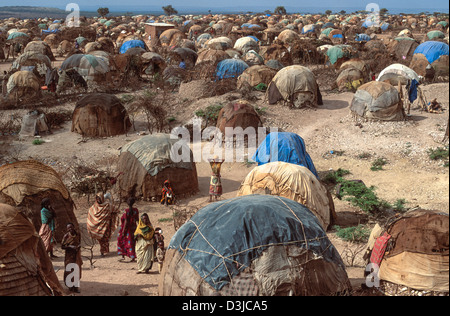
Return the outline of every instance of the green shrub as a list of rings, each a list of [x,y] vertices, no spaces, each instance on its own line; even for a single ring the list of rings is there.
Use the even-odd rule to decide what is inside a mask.
[[[392,207],[385,201],[378,198],[374,191],[375,187],[374,186],[368,187],[362,182],[351,181],[347,180],[343,180],[340,184],[341,184],[339,198],[346,197],[345,200],[350,202],[354,206],[358,207],[364,212],[373,214],[378,212],[378,211],[387,209]]]
[[[369,228],[364,225],[360,224],[357,226],[355,226],[343,228],[337,225],[333,226],[333,227],[336,231],[336,235],[340,238],[346,241],[353,242],[360,242],[362,243],[367,242],[371,232]]]
[[[34,145],[40,145],[44,143],[45,142],[41,139],[34,139],[32,143]]]
[[[450,149],[446,148],[439,147],[435,149],[428,149],[427,153],[428,153],[430,159],[433,160],[445,160],[449,159],[449,150]]]
[[[371,168],[369,168],[373,171],[375,171],[382,170],[382,167],[387,164],[387,160],[384,158],[377,158],[372,164]]]
[[[344,180],[343,176],[350,174],[350,171],[348,170],[339,168],[338,170],[327,173],[323,179],[324,182],[330,184],[337,184],[343,181]]]

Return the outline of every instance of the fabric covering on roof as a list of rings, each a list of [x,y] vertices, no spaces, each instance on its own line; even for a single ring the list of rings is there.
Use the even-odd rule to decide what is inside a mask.
[[[168,248],[178,250],[184,258],[207,283],[217,290],[230,283],[230,280],[250,266],[252,262],[263,255],[263,251],[274,246],[297,246],[303,249],[311,251],[328,262],[333,262],[340,266],[344,266],[338,253],[327,237],[315,215],[303,205],[289,199],[277,196],[257,195],[248,195],[218,202],[208,205],[200,210],[173,235]]]
[[[148,135],[122,146],[121,153],[127,151],[134,155],[148,172],[151,176],[155,176],[159,172],[165,168],[172,167],[188,169],[192,169],[192,165],[193,157],[188,145],[177,138],[176,139],[172,139],[170,134],[157,133],[157,134]],[[183,162],[185,161],[176,162],[172,160],[172,154],[177,155],[175,143],[181,145],[183,151],[190,153],[189,161]]]
[[[241,185],[238,192],[238,196],[257,194],[264,194],[282,196],[298,202],[304,205],[317,216],[323,228],[326,230],[332,222],[334,218],[334,205],[328,194],[327,190],[313,174],[308,168],[294,164],[280,161],[276,161],[256,167],[246,176]]]
[[[310,156],[306,151],[306,146],[303,139],[298,134],[287,132],[280,132],[276,133],[272,133],[268,134],[255,153],[252,158],[259,166],[269,162],[282,161],[295,164],[306,167],[318,178],[318,175],[316,169]]]
[[[226,59],[221,61],[217,64],[216,71],[216,78],[220,80],[222,79],[231,78],[236,78],[243,73],[245,69],[249,68],[248,64],[243,61],[242,60],[233,58],[234,59]]]
[[[418,54],[419,53],[424,55],[427,59],[430,64],[440,58],[440,56],[445,55],[449,55],[449,45],[445,43],[441,42],[433,41],[428,41],[421,44],[415,49],[414,54]]]
[[[130,40],[123,43],[120,48],[120,53],[122,54],[126,53],[128,49],[136,47],[141,47],[139,48],[145,49],[145,44],[143,41],[139,40]]]

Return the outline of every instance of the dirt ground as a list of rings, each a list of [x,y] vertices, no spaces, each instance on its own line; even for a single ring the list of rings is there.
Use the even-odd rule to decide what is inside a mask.
[[[375,186],[377,195],[392,204],[399,199],[405,199],[407,208],[419,207],[449,212],[449,168],[443,166],[443,162],[430,160],[426,151],[432,148],[448,146],[448,141],[442,142],[448,121],[449,101],[449,84],[444,82],[422,86],[427,100],[437,98],[445,110],[443,114],[433,114],[421,111],[415,103],[412,107],[411,116],[404,122],[356,122],[348,109],[354,93],[336,93],[329,91],[323,91],[324,104],[313,109],[290,109],[282,104],[270,105],[265,101],[263,93],[255,92],[256,101],[252,103],[264,109],[263,119],[264,125],[299,134],[305,141],[306,147],[320,175],[339,168],[347,169],[352,173],[347,178],[363,180],[367,186]],[[38,146],[32,144],[33,137],[21,139],[16,135],[0,137],[4,162],[15,159],[37,159],[55,168],[64,178],[68,166],[78,161],[95,162],[101,168],[106,168],[106,162],[116,160],[121,146],[140,137],[139,133],[145,130],[145,121],[143,115],[139,114],[135,118],[135,130],[126,135],[99,139],[90,139],[83,143],[80,135],[71,132],[71,122],[67,122],[51,134],[41,136],[45,143]],[[137,263],[120,262],[117,253],[117,230],[110,241],[110,253],[105,258],[100,257],[99,246],[94,247],[93,266],[85,257],[82,274],[80,296],[158,296],[158,281],[160,277],[156,264],[149,275],[136,275]],[[195,93],[172,94],[173,102],[168,114],[176,119],[174,125],[185,123],[194,116],[194,111],[216,103],[227,104],[228,100],[237,94],[233,92],[213,98],[197,99]],[[154,202],[139,201],[135,204],[141,213],[147,212],[153,224],[162,228],[167,246],[175,231],[172,219],[173,209]],[[222,169],[223,199],[235,197],[241,182],[255,165],[238,162],[224,164]],[[192,197],[178,200],[179,206],[194,206],[199,208],[208,204],[208,192],[210,176],[210,164],[198,161],[197,166],[200,193]],[[337,224],[344,227],[367,222],[367,216],[347,202],[334,198],[337,215]],[[352,266],[348,265],[346,270],[356,291],[363,282],[364,267],[359,252]],[[347,264],[350,253],[361,246],[340,240],[332,228],[327,234]],[[89,205],[87,197],[73,195],[76,206],[75,213],[81,227],[85,227]],[[58,245],[56,254],[59,258],[52,262],[63,285],[63,253]],[[384,158],[389,162],[379,171],[371,171],[370,166],[376,158]],[[53,107],[73,111],[74,102]],[[23,114],[26,110],[6,110],[6,114],[16,113]],[[84,247],[82,256],[90,258],[90,252]],[[2,63],[0,70],[9,66]]]

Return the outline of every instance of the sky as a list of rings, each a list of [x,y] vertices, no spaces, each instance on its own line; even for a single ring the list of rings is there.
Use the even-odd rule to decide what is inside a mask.
[[[279,0],[275,1],[271,0],[228,0],[224,1],[210,0],[122,0],[17,0],[0,0],[0,6],[34,6],[55,7],[64,9],[67,4],[72,2],[77,3],[82,11],[95,11],[99,7],[109,7],[111,12],[113,10],[137,11],[140,9],[145,10],[151,7],[160,9],[163,6],[170,4],[176,9],[189,7],[216,8],[230,7],[251,9],[259,10],[262,8],[272,10],[277,6],[285,6],[286,11],[304,8],[323,8],[323,11],[330,9],[334,11],[338,11],[342,9],[351,8],[355,10],[364,10],[367,4],[373,2],[378,4],[380,8],[387,8],[391,13],[402,12],[411,12],[411,10],[426,11],[432,12],[436,11],[449,12],[449,2],[446,0],[373,0],[366,1],[356,0],[322,0],[318,1],[304,0]]]

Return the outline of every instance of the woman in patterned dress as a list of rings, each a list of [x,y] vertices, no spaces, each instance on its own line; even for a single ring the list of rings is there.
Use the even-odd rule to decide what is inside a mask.
[[[131,260],[130,262],[134,262],[136,259],[134,232],[136,231],[137,225],[139,221],[139,213],[138,209],[133,207],[135,200],[134,198],[130,198],[127,200],[128,208],[124,209],[124,213],[121,218],[121,224],[119,230],[117,245],[118,247],[118,254],[122,256],[123,261],[127,255]]]

